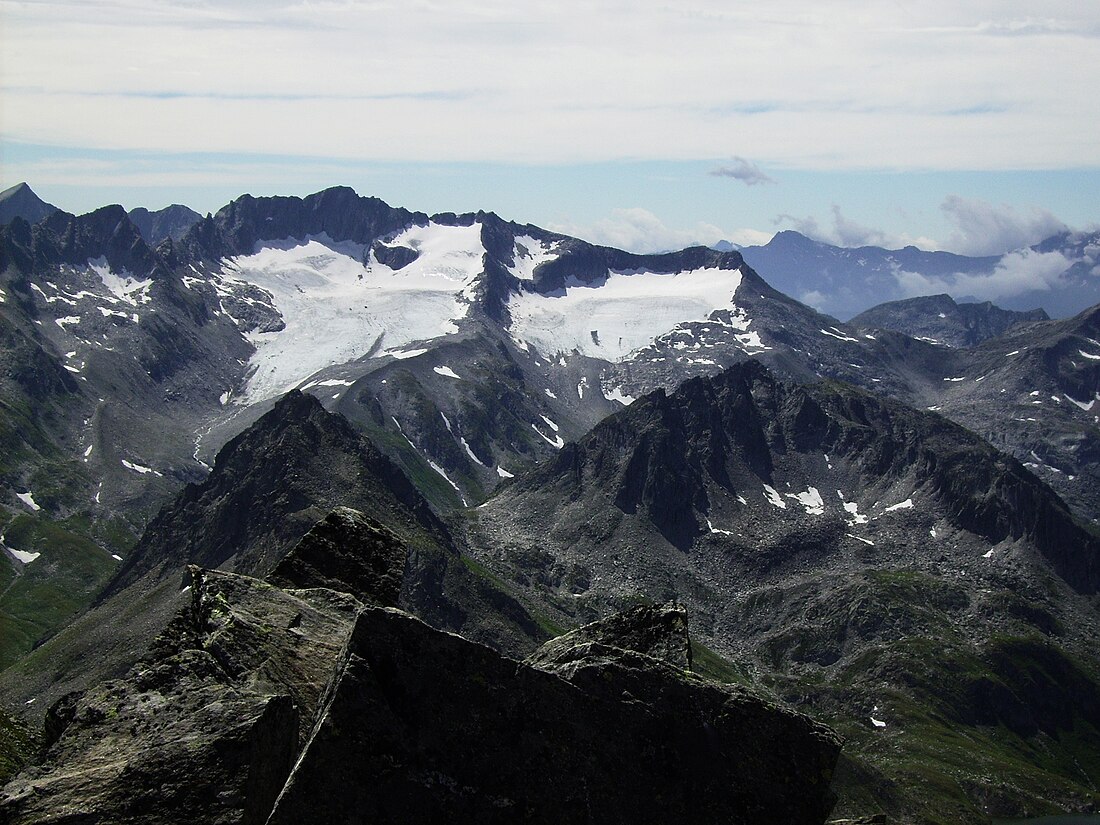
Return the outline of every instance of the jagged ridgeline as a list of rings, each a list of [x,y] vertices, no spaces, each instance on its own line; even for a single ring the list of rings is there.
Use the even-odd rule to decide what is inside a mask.
[[[0,194],[0,681],[4,772],[30,762],[4,803],[26,821],[50,821],[79,797],[114,822],[126,811],[187,810],[194,819],[297,821],[319,799],[332,806],[375,804],[343,790],[358,773],[423,817],[532,819],[578,815],[581,794],[606,819],[617,804],[643,822],[695,817],[724,821],[822,821],[836,740],[783,706],[805,712],[846,738],[833,778],[837,817],[885,814],[900,821],[957,823],[1097,806],[1097,521],[1100,517],[1100,309],[1061,319],[936,296],[885,304],[843,324],[774,289],[770,282],[844,264],[874,286],[897,271],[984,273],[998,261],[915,251],[837,250],[780,232],[755,272],[735,249],[632,255],[484,213],[424,215],[337,187],[305,198],[240,198],[206,218],[181,207],[66,215],[21,186]],[[424,732],[419,714],[452,715],[459,700],[480,708],[489,696],[524,733],[503,765],[462,726]],[[1060,235],[1042,246],[1077,262],[1064,281],[1091,295],[1086,263],[1096,238]],[[655,760],[633,775],[617,760],[630,751],[665,761],[670,775],[655,779]],[[477,712],[476,725],[509,743],[506,725]],[[482,810],[466,788],[489,788],[500,810]],[[698,722],[743,741],[696,741]],[[769,796],[768,773],[781,777],[794,801]],[[793,750],[760,755],[748,749],[779,737]],[[400,783],[387,785],[378,761],[403,765]],[[519,788],[522,772],[551,777],[541,790]],[[46,718],[48,750],[39,759],[33,737]],[[371,751],[365,717],[389,750]],[[407,751],[411,740],[432,742],[430,756]],[[218,765],[210,777],[189,777],[199,764]],[[661,792],[650,814],[633,803]],[[548,641],[593,620],[595,629]]]

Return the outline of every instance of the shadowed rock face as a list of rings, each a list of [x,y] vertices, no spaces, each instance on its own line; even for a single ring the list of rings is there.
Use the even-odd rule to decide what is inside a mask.
[[[363,600],[396,607],[400,596],[406,552],[405,545],[397,535],[379,523],[350,508],[340,506],[312,528],[293,549],[286,554],[267,578],[279,587],[321,587],[350,593]]]
[[[367,603],[393,602],[400,590],[404,557],[389,532],[354,511],[341,508],[316,525],[272,574],[287,590],[247,576],[191,568],[192,603],[173,619],[148,656],[125,679],[109,681],[56,703],[47,719],[48,749],[40,765],[24,771],[0,793],[0,819],[11,823],[140,822],[294,823],[320,821],[635,823],[699,820],[739,823],[821,823],[833,804],[829,787],[840,741],[825,728],[739,689],[714,685],[683,671],[690,660],[684,610],[677,605],[637,609],[586,627],[539,651],[537,667],[517,662],[458,636],[432,629],[405,611],[365,603],[319,583],[355,590]]]
[[[560,674],[558,667],[576,660],[577,652],[599,646],[640,653],[663,661],[681,670],[692,670],[692,653],[688,634],[687,613],[684,606],[674,603],[658,606],[639,606],[589,624],[547,642],[524,660],[528,665]]]
[[[436,632],[412,617],[395,610],[367,609],[360,616],[326,708],[269,821],[277,825],[320,819],[345,822],[660,823],[683,821],[746,823],[822,823],[832,805],[828,786],[840,743],[827,729],[742,691],[695,679],[651,656],[609,647],[575,665],[571,684],[552,673],[525,666],[455,636]]]

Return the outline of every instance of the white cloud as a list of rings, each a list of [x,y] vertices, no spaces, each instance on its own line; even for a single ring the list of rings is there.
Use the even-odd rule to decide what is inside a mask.
[[[998,301],[1033,291],[1047,291],[1056,286],[1061,277],[1075,262],[1058,251],[1042,253],[1024,249],[1004,255],[991,274],[980,275],[959,273],[944,277],[932,277],[899,269],[896,275],[899,286],[905,297],[947,293],[956,298],[974,297],[980,300]]]
[[[837,204],[833,204],[831,209],[832,215],[832,228],[823,227],[813,215],[802,218],[788,214],[781,214],[773,221],[778,225],[788,225],[796,231],[815,240],[842,247],[878,246],[887,249],[898,249],[910,245],[927,250],[938,249],[937,242],[930,238],[922,236],[912,236],[907,233],[892,233],[876,228],[864,225],[844,215],[842,210]]]
[[[713,176],[733,178],[749,186],[765,184],[773,184],[777,182],[761,170],[759,166],[739,156],[733,156],[728,164],[716,168],[709,173]]]
[[[996,206],[984,201],[951,195],[946,198],[941,207],[956,228],[950,235],[944,248],[957,253],[976,256],[996,255],[1030,246],[1067,229],[1066,224],[1048,211],[1033,207],[1024,215],[1007,205]]]
[[[547,228],[597,244],[639,253],[650,253],[677,250],[696,245],[710,246],[721,240],[728,240],[741,245],[764,243],[772,237],[769,233],[746,229],[729,232],[712,225],[701,222],[691,228],[679,229],[668,227],[653,213],[643,208],[635,207],[614,210],[611,216],[586,226],[569,223],[550,224]]]
[[[1004,169],[1100,166],[1095,109],[1082,103],[1082,78],[1100,76],[1100,4],[1050,0],[1036,19],[1031,4],[974,2],[903,4],[777,0],[765,9],[709,0],[680,3],[480,0],[461,4],[344,0],[173,2],[166,0],[58,0],[31,3],[3,0],[0,56],[2,139],[51,145],[134,150],[302,155],[378,160],[571,162],[619,159],[711,159],[724,157],[734,135],[740,153],[772,168]]]

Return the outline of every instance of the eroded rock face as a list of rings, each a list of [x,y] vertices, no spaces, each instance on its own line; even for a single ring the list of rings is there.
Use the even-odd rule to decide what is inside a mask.
[[[397,535],[380,523],[351,508],[339,507],[318,523],[286,554],[267,578],[280,587],[320,587],[350,593],[365,601],[387,606],[397,606],[401,591],[407,546]]]
[[[660,606],[639,606],[589,624],[547,642],[524,660],[527,664],[540,669],[561,674],[559,669],[583,657],[585,651],[594,645],[641,653],[663,661],[682,670],[691,670],[692,654],[688,633],[687,612],[683,605],[671,602]]]
[[[746,823],[821,823],[832,806],[829,784],[840,744],[831,732],[798,714],[781,709],[747,693],[686,676],[680,669],[645,654],[593,643],[596,654],[574,660],[572,684],[550,672],[517,663],[456,636],[435,631],[406,613],[371,607],[361,614],[327,705],[271,817],[272,825],[321,819],[343,822],[635,823],[687,821]]]
[[[106,822],[117,823],[161,822],[262,823],[283,785],[361,605],[354,597],[324,589],[285,591],[249,577],[195,569],[192,582],[193,603],[170,623],[149,659],[135,666],[126,679],[109,681],[59,702],[50,716],[51,745],[41,765],[24,771],[0,793],[0,819],[16,823]]]

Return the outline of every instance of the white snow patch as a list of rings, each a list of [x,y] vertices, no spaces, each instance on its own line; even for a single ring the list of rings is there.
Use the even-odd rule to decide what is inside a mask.
[[[129,321],[130,315],[127,313],[118,311],[103,307],[97,307],[98,311],[106,318],[111,316],[120,317]]]
[[[39,552],[33,552],[23,551],[8,547],[8,551],[23,564],[28,564],[40,557],[41,553]]]
[[[428,457],[424,456],[426,460],[433,470],[441,476],[456,492],[462,502],[463,506],[468,506],[468,502],[462,494],[461,489],[449,477],[443,469]]]
[[[549,389],[544,389],[544,392],[548,397],[556,400],[557,396]]]
[[[820,329],[820,332],[824,335],[832,337],[846,342],[859,343],[858,339],[846,335],[840,330],[835,327],[831,327],[831,331],[824,329]]]
[[[778,492],[778,491],[769,485],[763,484],[764,495],[772,505],[780,509],[786,509],[786,503]]]
[[[441,366],[432,367],[434,372],[442,376],[461,380],[460,377],[448,366],[445,365]]]
[[[1010,352],[1006,353],[1005,357],[1009,357],[1017,355],[1020,353],[1020,350],[1015,350]]]
[[[83,455],[86,458],[90,457],[94,449],[94,445],[89,445],[84,452]]]
[[[548,295],[526,292],[510,296],[508,309],[512,319],[511,335],[532,344],[543,354],[578,351],[584,355],[619,362],[634,351],[650,344],[660,335],[687,321],[704,321],[712,311],[730,305],[741,280],[741,271],[707,268],[673,273],[658,273],[643,271],[609,272],[605,280],[590,286],[571,278],[563,289]]]
[[[476,463],[482,466],[487,466],[478,457],[467,442],[464,437],[459,437],[459,440],[469,457]]]
[[[508,471],[501,466],[497,466],[496,471],[499,477],[504,478],[515,478],[514,474]]]
[[[932,538],[937,538],[938,534],[936,529],[937,528],[934,527],[930,528],[929,533]]]
[[[965,381],[967,377],[963,376],[964,377],[958,377],[944,378],[943,380],[946,382],[958,382]]]
[[[35,501],[31,492],[24,493],[16,493],[17,498],[33,511],[38,511],[42,509]]]
[[[312,381],[298,388],[303,391],[314,387],[332,387],[341,386],[345,387],[353,385],[355,381],[342,379],[328,379],[322,380]]]
[[[843,509],[850,515],[849,523],[853,525],[868,523],[869,518],[865,515],[858,512],[858,502],[842,502]]]
[[[991,547],[991,549],[982,555],[982,557],[988,559],[992,557],[994,553],[994,551]]]
[[[453,430],[450,422],[446,415],[440,410],[440,415],[448,431],[453,434]]]
[[[887,722],[877,719],[872,716],[870,720],[872,724],[875,728],[883,728],[887,727]]]
[[[364,266],[364,248],[353,243],[336,243],[324,235],[266,243],[253,254],[234,258],[224,266],[221,276],[225,282],[244,281],[267,291],[285,324],[283,331],[246,334],[257,350],[250,359],[250,376],[241,400],[247,404],[281,395],[324,367],[353,361],[385,343],[377,355],[394,354],[413,342],[431,340],[457,331],[456,322],[466,316],[477,276],[482,272],[484,251],[480,238],[481,224],[476,222],[469,226],[412,226],[386,242],[419,250],[419,258],[398,271],[378,262],[371,253]]]
[[[540,414],[540,416],[545,423],[555,432],[558,432],[560,429],[558,425],[552,420],[546,416]]]
[[[157,476],[162,476],[162,473],[148,467],[125,460],[121,460],[121,463],[124,467],[140,474],[149,474],[151,473]]]
[[[553,260],[557,257],[556,252],[556,242],[544,241],[537,240],[529,236],[519,236],[514,239],[513,257],[514,263],[509,269],[512,275],[519,280],[526,281],[534,281],[534,269],[543,263]]]
[[[874,541],[864,538],[855,535],[850,533],[845,533],[846,536],[870,546],[875,546]]]
[[[621,387],[617,387],[610,389],[602,386],[601,390],[606,400],[616,401],[626,406],[631,405],[637,398],[623,392]]]
[[[583,400],[584,396],[584,392],[588,385],[588,381],[587,377],[582,377],[580,381],[577,386],[577,392],[579,400]]]
[[[1100,355],[1096,355],[1084,352],[1083,350],[1079,350],[1079,354],[1084,357],[1091,360],[1100,360]]]
[[[402,350],[388,350],[383,354],[391,356],[399,360],[403,360],[419,356],[427,352],[428,348],[416,348],[418,349]]]
[[[888,512],[906,509],[912,509],[914,505],[912,498],[907,498],[907,499],[897,504],[885,508],[884,512]]]
[[[117,561],[122,561],[123,559],[120,555],[116,554],[111,554],[111,557]]]
[[[63,365],[66,370],[72,373],[79,374],[81,371],[81,369],[67,364]]]
[[[709,518],[706,518],[706,522],[709,530],[712,534],[731,535],[736,535],[731,531],[722,529],[714,527]]]
[[[747,501],[743,496],[739,495],[737,496],[737,500],[740,504],[744,505],[747,505]]]
[[[222,406],[226,405],[231,397],[231,393],[227,390],[219,396],[219,401]]]
[[[533,422],[530,426],[536,433],[555,448],[560,449],[564,446],[564,442],[560,435],[557,435],[552,439],[541,431]]]
[[[106,288],[119,300],[134,306],[146,303],[151,299],[147,291],[153,282],[149,279],[139,281],[126,271],[120,275],[111,270],[104,256],[94,260],[89,260],[88,265],[100,278]]]
[[[796,494],[786,494],[787,497],[795,500],[804,507],[807,514],[814,515],[822,515],[824,512],[824,503],[818,489],[810,485],[805,492]]]
[[[79,324],[81,320],[80,316],[65,316],[54,320],[55,322],[61,329],[65,330],[67,325],[74,325]]]
[[[1097,399],[1100,399],[1100,394],[1097,394],[1097,398],[1086,402],[1088,403],[1077,400],[1067,394],[1063,396],[1069,401],[1080,408],[1085,411],[1091,411]]]

